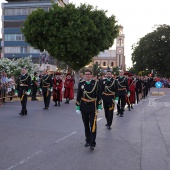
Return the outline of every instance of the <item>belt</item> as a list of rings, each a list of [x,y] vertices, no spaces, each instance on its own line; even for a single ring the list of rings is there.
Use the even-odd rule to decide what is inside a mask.
[[[110,93],[107,93],[103,92],[103,94],[107,96],[112,96],[116,94],[114,92]]]
[[[91,100],[84,98],[82,98],[80,99],[86,102],[96,102],[97,99],[89,99]]]
[[[25,84],[20,84],[20,86],[25,86],[25,87],[29,85]]]
[[[126,88],[121,88],[123,89],[117,89],[120,90],[126,90]]]

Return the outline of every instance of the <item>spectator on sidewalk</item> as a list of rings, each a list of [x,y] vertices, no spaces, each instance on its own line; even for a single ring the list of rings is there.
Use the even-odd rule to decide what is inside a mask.
[[[13,102],[12,97],[14,95],[15,89],[15,85],[16,85],[15,81],[14,76],[11,76],[8,80],[8,93],[11,97],[10,98],[10,102]]]

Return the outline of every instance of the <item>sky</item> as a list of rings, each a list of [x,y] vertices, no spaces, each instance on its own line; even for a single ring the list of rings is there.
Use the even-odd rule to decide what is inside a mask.
[[[169,11],[170,4],[170,0],[69,0],[69,2],[79,5],[81,3],[85,3],[89,4],[93,6],[97,6],[99,10],[100,9],[107,10],[107,14],[108,16],[115,15],[118,24],[123,26],[124,28],[123,32],[125,35],[125,52],[126,62],[127,68],[132,66],[131,55],[132,51],[131,48],[134,43],[137,43],[138,40],[143,37],[148,33],[153,31],[155,25],[160,25],[165,24],[170,25],[170,9]],[[1,2],[5,2],[5,0],[1,0]],[[115,49],[114,45],[111,49]],[[1,16],[1,12],[0,10],[0,14]],[[1,23],[0,27],[2,27]],[[1,34],[0,37],[2,37]]]

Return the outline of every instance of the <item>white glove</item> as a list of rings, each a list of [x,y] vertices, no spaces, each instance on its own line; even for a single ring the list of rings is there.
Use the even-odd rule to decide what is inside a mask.
[[[130,97],[130,94],[127,94],[127,97]]]
[[[98,109],[98,113],[99,113],[103,110],[100,109]]]
[[[77,115],[78,114],[81,114],[81,111],[80,110],[76,110]]]
[[[26,95],[30,95],[30,92],[25,92]]]
[[[15,96],[18,96],[18,93],[15,93]]]
[[[54,90],[51,88],[50,91],[51,92]]]
[[[118,100],[114,100],[114,103],[117,104],[118,104]]]
[[[39,89],[40,92],[42,92],[42,89]]]

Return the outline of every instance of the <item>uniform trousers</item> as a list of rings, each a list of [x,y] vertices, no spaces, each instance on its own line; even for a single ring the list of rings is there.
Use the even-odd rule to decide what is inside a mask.
[[[95,147],[96,143],[95,141],[96,139],[97,124],[95,121],[95,130],[93,133],[92,130],[94,124],[95,114],[95,105],[94,103],[90,103],[86,102],[88,103],[82,101],[81,104],[80,108],[82,115],[82,119],[84,124],[85,130],[86,143],[87,143],[91,146]]]
[[[47,89],[44,89],[42,90],[43,94],[44,102],[45,108],[48,108],[50,103],[51,96],[51,92],[49,89],[47,93]]]
[[[122,115],[123,115],[125,104],[126,106],[125,95],[121,95],[120,97],[119,95],[118,106],[117,104],[118,113]]]
[[[110,126],[112,125],[113,117],[114,108],[114,104],[112,100],[108,101],[109,100],[103,100],[103,104],[104,108],[106,121],[107,121],[107,125]]]
[[[36,99],[37,87],[38,86],[34,85],[32,87],[32,99],[36,100],[34,99]]]
[[[27,100],[28,96],[25,94],[25,90],[21,89],[19,90],[19,94],[21,102],[22,109],[21,112],[23,114],[27,114]]]

